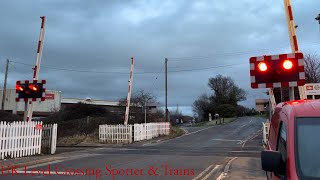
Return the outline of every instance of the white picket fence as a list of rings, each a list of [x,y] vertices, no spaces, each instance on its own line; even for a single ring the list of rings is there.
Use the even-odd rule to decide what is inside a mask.
[[[13,158],[33,155],[40,154],[41,152],[42,125],[42,121],[32,121],[26,122],[22,121],[9,123],[1,121],[0,124],[0,159],[4,159],[8,157]]]
[[[264,145],[267,145],[268,141],[269,129],[270,123],[268,122],[264,123],[262,123],[263,125],[263,141]]]
[[[121,143],[132,143],[132,141],[140,141],[157,137],[161,135],[169,135],[170,131],[170,123],[166,122],[159,122],[157,123],[136,124],[132,125],[100,125],[99,128],[99,138],[100,142]]]
[[[117,143],[132,143],[132,125],[99,125],[99,138],[100,142]]]
[[[57,137],[57,124],[45,124],[47,125],[43,125],[42,140],[42,149],[43,149],[51,154],[55,154],[56,149]]]

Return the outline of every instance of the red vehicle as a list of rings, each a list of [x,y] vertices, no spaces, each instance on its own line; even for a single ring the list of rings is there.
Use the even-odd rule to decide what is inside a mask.
[[[286,179],[289,180],[320,180],[320,100],[300,100],[296,101],[291,101],[278,104],[272,117],[270,124],[268,142],[266,150],[261,152],[262,169],[266,171],[267,177],[270,180]]]

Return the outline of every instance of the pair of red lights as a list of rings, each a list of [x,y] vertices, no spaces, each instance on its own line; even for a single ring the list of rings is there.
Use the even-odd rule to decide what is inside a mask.
[[[292,69],[293,65],[292,61],[288,60],[286,60],[282,63],[282,67],[287,70],[288,70]],[[258,65],[259,70],[263,72],[268,70],[268,67],[266,63],[264,62],[260,62]]]
[[[30,89],[33,91],[38,91],[39,87],[37,86],[39,85],[29,84],[28,88],[29,86],[29,90]],[[16,90],[23,92],[21,91],[25,91],[25,86],[21,85],[17,85],[16,89],[18,89]]]

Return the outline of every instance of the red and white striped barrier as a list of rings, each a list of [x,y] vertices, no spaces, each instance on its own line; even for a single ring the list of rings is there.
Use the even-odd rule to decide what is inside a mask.
[[[304,58],[302,53],[294,53],[290,54],[270,55],[266,56],[252,57],[250,59],[250,71],[251,87],[254,88],[269,88],[286,87],[290,87],[303,86],[305,83],[304,61]],[[285,82],[262,83],[257,83],[255,78],[256,70],[256,65],[255,67],[256,62],[268,61],[277,60],[283,60],[288,58],[293,60],[297,59],[298,60],[299,80],[295,81]]]
[[[126,104],[125,120],[124,123],[125,125],[128,124],[129,114],[130,102],[131,98],[132,86],[133,77],[134,65],[134,59],[135,58],[131,57],[131,65],[130,76],[129,81],[128,92]]]

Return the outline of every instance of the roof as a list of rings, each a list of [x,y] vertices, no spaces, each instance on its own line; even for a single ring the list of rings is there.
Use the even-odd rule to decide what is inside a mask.
[[[80,102],[84,103],[97,105],[112,106],[119,106],[119,101],[115,101],[99,100],[95,100],[88,98],[84,99],[76,98],[62,98],[61,101],[62,105],[63,103],[66,104],[75,104]]]
[[[320,116],[320,100],[297,100],[293,101],[290,101],[278,104],[277,107],[279,107],[285,109],[285,111],[294,112],[295,116],[298,117],[307,117],[316,116]]]
[[[268,103],[269,101],[269,99],[256,99],[255,102],[258,103]]]

